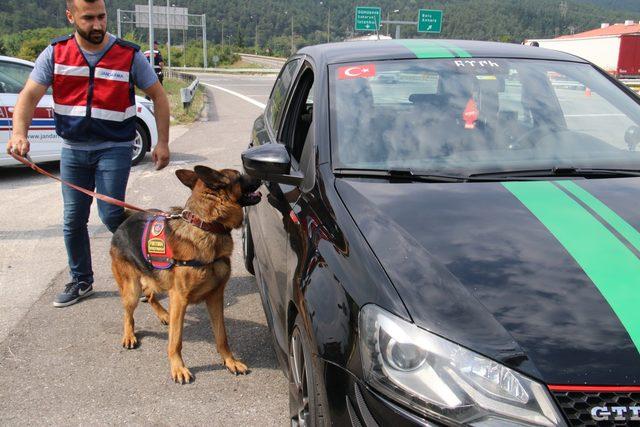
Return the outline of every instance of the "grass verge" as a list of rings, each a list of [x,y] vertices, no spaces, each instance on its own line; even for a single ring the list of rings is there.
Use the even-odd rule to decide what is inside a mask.
[[[202,88],[198,87],[190,107],[186,111],[183,107],[180,94],[180,89],[188,86],[188,83],[179,79],[165,78],[164,83],[164,87],[169,99],[170,109],[172,119],[171,124],[186,124],[191,123],[197,120],[204,104],[204,94]]]
[[[258,69],[265,68],[265,66],[261,64],[259,64],[243,61],[245,60],[240,60],[230,65],[222,65],[218,68],[236,69],[234,68],[253,68]]]
[[[165,78],[163,84],[164,88],[169,100],[170,109],[171,125],[178,124],[187,124],[192,123],[197,120],[204,104],[204,93],[202,88],[198,87],[191,105],[188,110],[184,110],[181,99],[180,89],[190,84],[180,79],[170,78]],[[136,94],[143,97],[146,95],[143,92],[136,88]]]

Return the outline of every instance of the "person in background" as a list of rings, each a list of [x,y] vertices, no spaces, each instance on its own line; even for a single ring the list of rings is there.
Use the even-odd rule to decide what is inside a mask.
[[[158,77],[160,84],[163,84],[163,76],[164,60],[159,49],[158,41],[154,41],[154,48],[153,52],[154,58],[154,71]],[[151,51],[147,49],[144,54],[148,61],[151,62]]]

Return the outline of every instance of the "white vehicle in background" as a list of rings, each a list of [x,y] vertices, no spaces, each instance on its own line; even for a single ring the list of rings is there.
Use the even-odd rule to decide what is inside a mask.
[[[13,57],[0,56],[0,166],[9,166],[21,164],[7,154],[5,149],[12,130],[12,119],[14,107],[19,93],[22,89],[34,67],[34,63]],[[31,126],[28,133],[31,148],[29,154],[34,163],[60,160],[62,139],[55,132],[52,97],[50,88],[37,106]],[[136,123],[136,136],[132,160],[133,165],[138,164],[157,142],[157,129],[153,111],[153,102],[136,95],[137,118]]]

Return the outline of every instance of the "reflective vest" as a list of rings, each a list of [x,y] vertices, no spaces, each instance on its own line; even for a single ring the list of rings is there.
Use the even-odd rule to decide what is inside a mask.
[[[131,70],[135,54],[140,49],[137,45],[118,39],[94,66],[90,66],[83,54],[74,36],[72,35],[52,40],[54,69],[53,85],[54,115],[57,135],[70,141],[86,142],[117,141],[131,141],[135,139],[135,126],[136,114],[135,93]]]
[[[153,53],[154,57],[154,71],[157,72],[161,71],[161,67],[160,67],[159,63],[162,62],[162,58],[159,51],[154,49]],[[143,53],[148,61],[151,62],[150,55],[151,57],[151,51],[148,50]]]

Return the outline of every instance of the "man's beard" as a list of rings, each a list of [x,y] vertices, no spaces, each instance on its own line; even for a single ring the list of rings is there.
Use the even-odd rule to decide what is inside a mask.
[[[95,45],[99,45],[103,42],[106,32],[107,31],[96,30],[92,30],[88,33],[83,31],[76,26],[76,30],[79,35],[84,39],[90,43]]]

